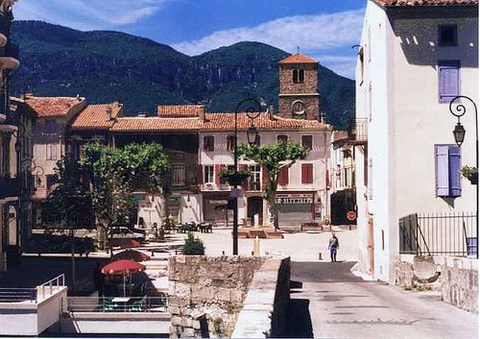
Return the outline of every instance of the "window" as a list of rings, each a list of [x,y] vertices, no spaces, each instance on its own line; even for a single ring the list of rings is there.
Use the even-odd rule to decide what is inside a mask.
[[[302,164],[301,167],[302,180],[302,184],[312,184],[313,182],[313,164]]]
[[[278,135],[277,138],[277,142],[285,142],[285,144],[288,140],[288,136],[286,135]]]
[[[278,176],[278,185],[283,186],[288,185],[289,181],[289,171],[288,167],[283,167],[285,168],[282,168]]]
[[[172,164],[172,186],[184,186],[185,184],[185,165],[183,164]]]
[[[46,144],[46,160],[57,160],[57,144]]]
[[[249,170],[251,174],[249,178],[249,190],[253,191],[257,191],[261,190],[261,170],[260,165],[252,165],[254,166],[249,166]]]
[[[214,137],[212,136],[205,136],[204,139],[204,150],[208,152],[210,152],[214,151]]]
[[[446,103],[450,102],[453,98],[459,95],[460,90],[459,86],[460,74],[460,60],[445,60],[443,61],[439,61],[438,65],[439,79],[439,101],[442,103]]]
[[[214,166],[212,165],[208,165],[204,166],[204,183],[214,183]]]
[[[235,146],[235,136],[233,135],[228,135],[227,138],[227,150],[229,151],[233,151]]]
[[[293,82],[296,83],[303,83],[304,81],[304,70],[302,69],[294,69],[293,72]]]
[[[461,194],[461,180],[460,176],[461,162],[461,152],[459,147],[455,145],[435,145],[435,149],[434,153],[435,159],[435,172],[436,194],[437,197],[459,197]]]
[[[457,26],[455,25],[439,25],[438,28],[438,46],[445,47],[453,47],[457,46]]]
[[[307,150],[312,150],[313,138],[311,135],[303,135],[302,138],[302,145],[303,147],[309,149]]]

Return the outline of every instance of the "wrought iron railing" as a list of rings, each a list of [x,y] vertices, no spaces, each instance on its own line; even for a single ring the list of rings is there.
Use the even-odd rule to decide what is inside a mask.
[[[454,213],[435,213],[411,214],[399,219],[399,246],[400,254],[428,255],[467,256],[475,256],[477,251],[476,218],[475,212],[458,212]]]
[[[67,308],[69,312],[76,312],[80,313],[91,312],[99,313],[108,312],[118,312],[122,313],[129,312],[156,312],[165,313],[168,309],[168,299],[167,295],[164,295],[156,297],[147,296],[141,297],[125,297],[127,298],[119,297],[116,298],[112,297],[68,297],[67,300],[68,304]]]
[[[40,285],[35,288],[0,288],[0,303],[11,303],[26,302],[37,303],[42,300],[58,292],[60,288],[65,286],[65,278],[64,274],[62,274]]]

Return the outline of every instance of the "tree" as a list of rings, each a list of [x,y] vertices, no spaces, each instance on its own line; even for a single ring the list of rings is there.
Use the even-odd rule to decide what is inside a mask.
[[[263,167],[266,178],[266,184],[263,193],[263,198],[267,200],[269,210],[275,229],[279,229],[278,222],[278,209],[275,200],[278,183],[278,177],[281,171],[292,166],[296,161],[305,159],[309,155],[309,150],[303,147],[295,141],[290,140],[286,142],[282,141],[275,144],[265,144],[260,146],[241,143],[238,147],[238,154],[241,158],[250,160],[255,162]]]
[[[163,183],[168,173],[168,159],[164,152],[162,145],[154,143],[150,144],[139,144],[133,143],[119,149],[107,147],[98,143],[84,145],[83,152],[82,165],[90,177],[92,184],[92,202],[97,220],[102,234],[102,245],[105,246],[106,236],[113,227],[128,226],[130,213],[134,206],[134,202],[131,193],[134,188],[141,188],[151,191],[158,189],[159,183]]]

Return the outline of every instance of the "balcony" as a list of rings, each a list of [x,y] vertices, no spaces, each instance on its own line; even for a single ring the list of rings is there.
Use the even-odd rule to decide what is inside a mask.
[[[19,52],[18,45],[15,44],[11,42],[9,42],[4,46],[2,55],[0,57],[0,64],[3,69],[14,69],[18,68],[20,64],[19,59]]]
[[[368,141],[368,118],[359,118],[354,121],[350,122],[347,129],[348,135],[348,143],[352,145],[366,145]]]
[[[19,194],[19,188],[18,179],[14,178],[10,178],[0,177],[0,200],[11,198],[18,198]]]

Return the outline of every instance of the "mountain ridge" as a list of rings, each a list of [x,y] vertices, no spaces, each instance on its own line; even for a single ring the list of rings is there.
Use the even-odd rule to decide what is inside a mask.
[[[116,100],[124,104],[126,115],[137,115],[140,111],[154,116],[158,104],[187,104],[206,103],[208,112],[234,112],[237,103],[248,97],[262,98],[266,103],[278,107],[278,61],[291,54],[270,45],[258,42],[239,42],[230,46],[225,46],[194,56],[188,56],[167,45],[142,37],[115,31],[81,31],[40,21],[13,21],[12,39],[19,44],[21,67],[12,74],[12,95],[19,95],[23,92],[32,92],[40,96],[74,96],[78,93],[92,103],[108,103]],[[319,64],[320,111],[327,111],[327,121],[340,129],[345,128],[354,111],[354,82],[339,75]]]

